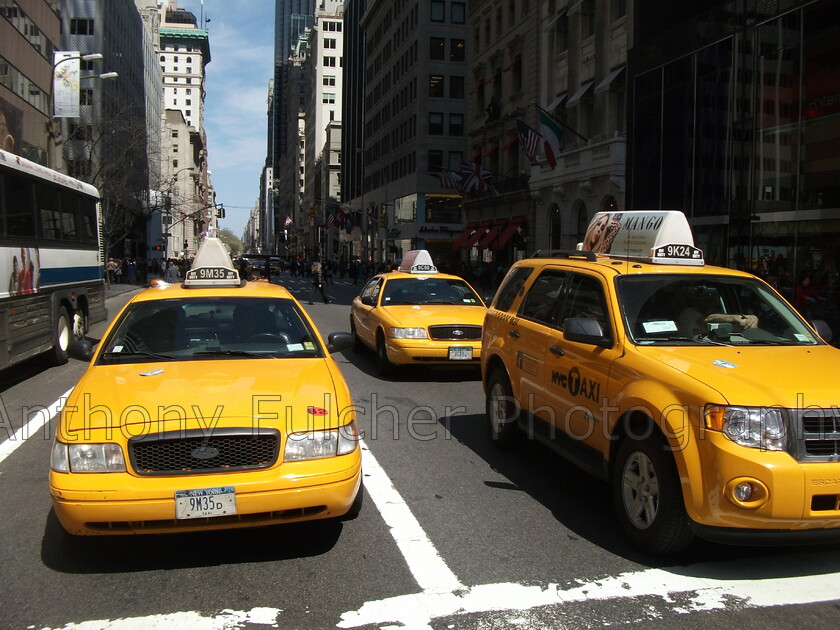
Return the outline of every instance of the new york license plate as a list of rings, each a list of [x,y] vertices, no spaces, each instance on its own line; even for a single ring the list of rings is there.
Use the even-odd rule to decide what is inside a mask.
[[[176,519],[190,519],[230,515],[236,513],[235,490],[233,486],[186,490],[176,491],[175,495]]]
[[[466,346],[452,346],[448,348],[448,360],[470,360],[473,358],[472,347]]]

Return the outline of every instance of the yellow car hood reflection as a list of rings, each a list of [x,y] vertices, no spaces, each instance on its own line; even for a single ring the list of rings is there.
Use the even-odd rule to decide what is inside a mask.
[[[423,328],[436,325],[455,325],[459,323],[482,326],[486,310],[483,306],[443,305],[432,305],[405,305],[383,306],[381,319],[402,327],[418,327]]]
[[[335,378],[324,359],[303,359],[198,361],[141,363],[92,367],[82,378],[68,401],[68,406],[77,408],[66,418],[68,430],[117,428],[151,422],[149,431],[154,432],[179,428],[177,424],[186,418],[188,428],[231,427],[252,426],[253,417],[259,415],[259,427],[279,427],[283,431],[321,428],[328,424],[338,426],[339,405],[347,405],[346,394],[335,390]],[[328,415],[308,414],[308,407],[328,410]],[[141,434],[140,429],[127,431],[133,435]]]
[[[837,374],[830,366],[836,365],[836,349],[829,346],[809,346],[781,347],[756,345],[747,347],[727,347],[723,346],[703,347],[691,346],[671,348],[656,347],[640,348],[641,352],[717,390],[729,404],[739,405],[798,407],[811,405],[828,407],[838,404]],[[807,373],[807,381],[799,379]]]

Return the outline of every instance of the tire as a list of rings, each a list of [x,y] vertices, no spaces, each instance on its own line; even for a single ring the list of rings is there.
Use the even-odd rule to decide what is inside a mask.
[[[75,340],[79,341],[84,339],[88,329],[88,324],[85,312],[83,308],[80,306],[75,312],[73,319],[72,335]]]
[[[647,553],[659,555],[677,553],[688,547],[694,537],[690,528],[675,462],[671,454],[665,450],[665,442],[657,433],[644,439],[626,438],[619,447],[612,477],[612,488],[614,507],[621,529],[633,546]]]
[[[395,371],[395,367],[388,358],[387,353],[387,349],[383,333],[380,331],[377,335],[376,353],[377,355],[377,364],[378,374],[381,376],[386,376],[393,375]]]
[[[514,398],[509,379],[505,372],[500,369],[495,369],[491,374],[488,380],[485,409],[489,436],[496,447],[503,450],[508,450],[516,446],[522,437],[517,423],[520,410]]]
[[[356,328],[351,316],[351,323],[350,325],[351,329],[351,333],[353,337],[353,345],[352,350],[357,353],[361,353],[365,350],[365,346],[359,337]]]
[[[53,349],[48,353],[49,361],[52,365],[58,366],[68,363],[68,355],[67,351],[70,343],[74,339],[73,328],[73,323],[65,306],[60,306],[58,310],[55,325],[55,329],[53,335]]]
[[[359,489],[353,502],[348,512],[343,515],[339,520],[347,521],[356,519],[360,514],[364,501],[364,484],[360,483]]]

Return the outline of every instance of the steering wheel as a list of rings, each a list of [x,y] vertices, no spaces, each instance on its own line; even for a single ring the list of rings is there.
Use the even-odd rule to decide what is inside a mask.
[[[290,337],[285,333],[274,333],[264,332],[253,335],[245,340],[247,343],[258,342],[275,342],[285,344],[290,344]]]

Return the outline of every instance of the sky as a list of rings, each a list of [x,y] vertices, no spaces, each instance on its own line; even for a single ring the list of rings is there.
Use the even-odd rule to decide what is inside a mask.
[[[211,61],[206,67],[206,90],[204,123],[207,136],[209,169],[216,194],[216,203],[224,205],[226,218],[219,221],[219,226],[241,237],[249,215],[259,196],[260,174],[265,163],[267,142],[267,100],[269,81],[273,75],[274,0],[204,0],[203,16],[211,20],[206,25],[209,35]],[[201,20],[202,6],[201,0],[172,0],[173,5],[193,12]]]

